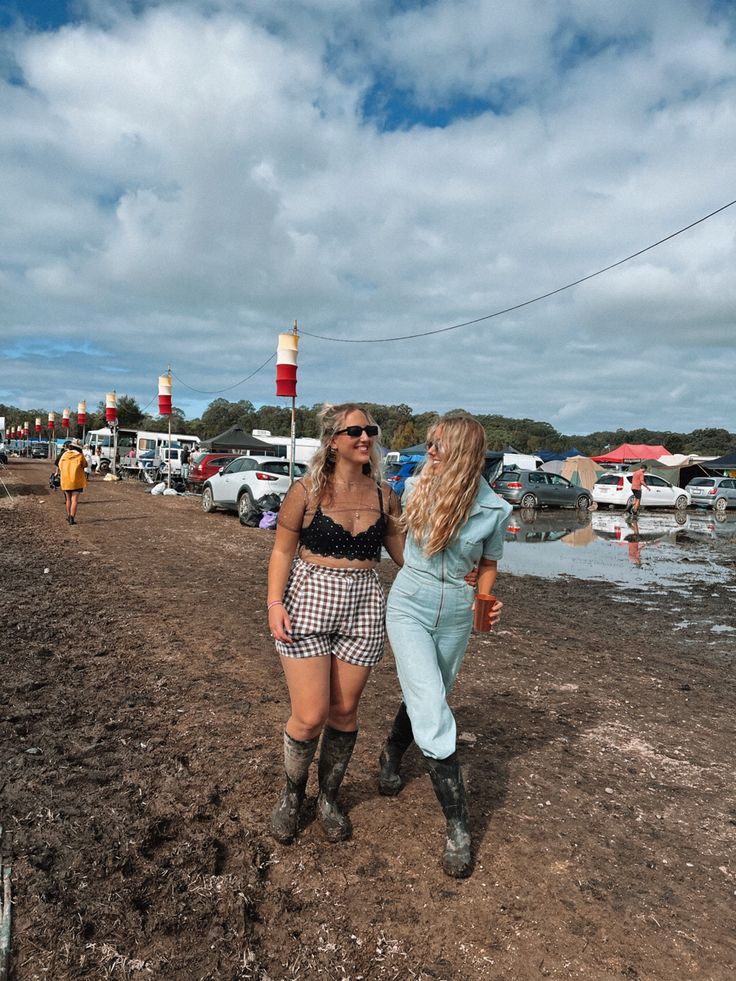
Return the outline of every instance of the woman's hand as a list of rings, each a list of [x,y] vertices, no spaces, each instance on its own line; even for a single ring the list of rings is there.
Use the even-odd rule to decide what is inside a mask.
[[[464,578],[465,582],[474,589],[476,588],[479,574],[479,570],[476,565]]]
[[[497,599],[491,608],[490,615],[489,613],[490,626],[492,627],[496,625],[500,622],[501,614],[501,609],[504,605],[503,602]]]
[[[275,604],[268,609],[268,616],[270,633],[273,638],[288,644],[293,642],[291,635],[291,625],[289,617],[283,605],[281,604]]]

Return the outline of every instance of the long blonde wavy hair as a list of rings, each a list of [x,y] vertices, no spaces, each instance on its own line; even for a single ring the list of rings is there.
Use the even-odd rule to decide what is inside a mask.
[[[325,403],[318,415],[321,427],[320,436],[320,446],[313,456],[309,466],[309,473],[312,484],[312,490],[318,502],[331,495],[331,481],[335,470],[336,454],[331,448],[330,444],[336,432],[345,427],[345,419],[351,413],[357,411],[364,415],[368,424],[377,425],[376,421],[363,406],[353,403],[345,403],[337,405]],[[380,485],[382,477],[379,443],[380,429],[379,434],[374,440],[369,461],[363,465],[363,472]]]
[[[430,428],[427,435],[427,442],[433,440],[441,426],[441,456],[444,466],[441,474],[433,474],[433,467],[428,463],[423,466],[401,519],[402,527],[421,544],[426,555],[430,556],[442,550],[455,536],[467,520],[479,488],[486,447],[486,435],[480,423],[470,415],[463,413],[451,413],[438,419]]]

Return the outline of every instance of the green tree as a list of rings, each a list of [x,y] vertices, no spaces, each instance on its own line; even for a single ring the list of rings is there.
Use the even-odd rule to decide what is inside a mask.
[[[413,421],[409,420],[397,427],[394,431],[393,437],[389,445],[391,450],[399,450],[417,444],[420,440],[418,433]]]

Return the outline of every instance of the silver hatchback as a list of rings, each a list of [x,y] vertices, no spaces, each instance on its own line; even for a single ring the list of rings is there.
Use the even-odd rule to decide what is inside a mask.
[[[690,492],[692,504],[699,507],[712,508],[717,511],[724,511],[728,508],[736,508],[736,478],[712,476],[713,477],[697,477],[689,482],[686,489]]]

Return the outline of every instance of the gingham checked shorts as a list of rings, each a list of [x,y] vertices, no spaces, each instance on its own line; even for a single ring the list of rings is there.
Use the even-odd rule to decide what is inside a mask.
[[[375,569],[336,569],[305,562],[297,557],[294,561],[284,595],[284,607],[291,621],[293,642],[288,644],[275,640],[278,655],[294,658],[302,658],[332,655],[350,664],[372,668],[383,657],[385,634],[385,598],[383,589]]]

